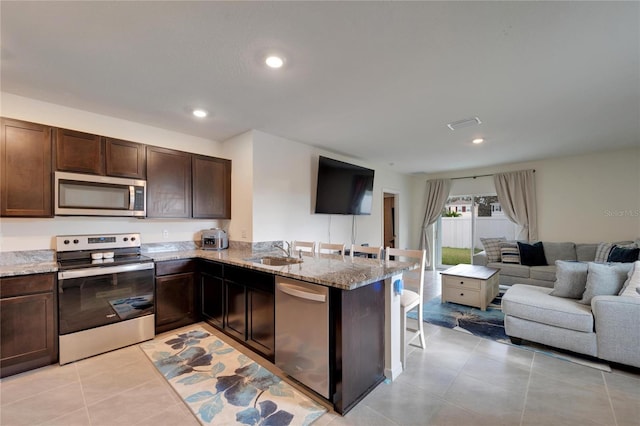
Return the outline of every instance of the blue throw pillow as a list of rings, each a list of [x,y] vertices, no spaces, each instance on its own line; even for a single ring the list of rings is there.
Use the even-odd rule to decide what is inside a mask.
[[[630,263],[639,260],[640,248],[626,248],[615,246],[609,254],[607,261],[611,262]]]
[[[532,244],[517,242],[520,255],[520,264],[528,266],[543,266],[547,265],[542,242],[539,242]]]

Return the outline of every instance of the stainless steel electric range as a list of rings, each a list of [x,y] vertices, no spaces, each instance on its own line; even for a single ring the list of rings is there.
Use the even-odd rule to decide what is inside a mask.
[[[140,234],[136,233],[122,234],[76,235],[56,236],[56,245],[58,265],[59,363],[64,364],[154,338],[155,329],[154,290],[155,281],[153,260],[141,254]]]

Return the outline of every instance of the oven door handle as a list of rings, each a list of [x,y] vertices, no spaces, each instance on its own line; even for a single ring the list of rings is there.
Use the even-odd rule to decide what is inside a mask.
[[[58,279],[66,279],[79,278],[103,275],[119,273],[154,269],[154,262],[147,262],[145,263],[140,263],[125,265],[102,267],[96,267],[73,270],[58,272]]]

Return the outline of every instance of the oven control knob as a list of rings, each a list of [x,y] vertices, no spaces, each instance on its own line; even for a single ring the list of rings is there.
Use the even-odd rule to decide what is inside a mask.
[[[65,240],[62,242],[66,245],[67,245],[71,242],[69,240]]]
[[[131,239],[131,241],[135,241],[136,239],[136,237],[132,236]]]
[[[74,244],[78,244],[79,242],[79,240],[78,239],[74,239],[73,242]]]
[[[128,241],[128,237],[124,237],[123,239],[125,242]]]

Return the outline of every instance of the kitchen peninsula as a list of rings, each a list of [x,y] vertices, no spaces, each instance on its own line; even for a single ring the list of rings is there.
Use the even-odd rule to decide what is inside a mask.
[[[164,331],[198,321],[203,320],[273,362],[276,330],[274,321],[276,309],[274,287],[279,276],[328,287],[330,312],[329,331],[329,398],[325,397],[339,413],[345,414],[386,377],[393,379],[403,371],[400,361],[400,296],[394,293],[392,283],[417,265],[409,262],[387,262],[374,259],[356,258],[321,254],[311,255],[302,253],[302,262],[279,266],[259,263],[260,257],[277,254],[273,252],[258,252],[235,248],[219,251],[202,250],[188,244],[166,251],[166,247],[143,247],[143,254],[153,258],[156,264],[156,333],[161,322]],[[48,261],[42,269],[31,263],[23,265],[4,265],[0,271],[0,276],[5,277],[42,272],[55,272]]]
[[[273,362],[276,330],[273,319],[277,308],[274,299],[274,282],[281,277],[329,287],[330,315],[329,327],[330,393],[329,401],[337,412],[344,414],[386,377],[393,379],[401,373],[400,350],[400,296],[394,293],[392,283],[401,277],[404,271],[416,268],[417,264],[406,262],[387,262],[379,260],[335,255],[302,253],[301,263],[274,266],[258,263],[261,257],[278,253],[258,252],[231,248],[223,251],[189,250],[147,252],[159,265],[174,263],[178,266],[189,259],[199,259],[199,293],[195,297],[195,305],[201,304],[201,318]],[[207,303],[213,300],[224,301],[217,304]],[[162,309],[160,300],[157,311]]]

